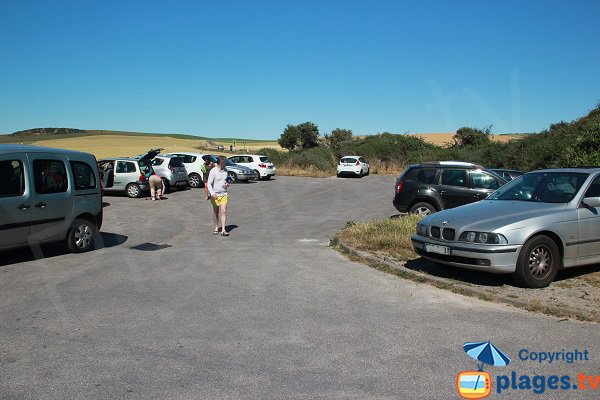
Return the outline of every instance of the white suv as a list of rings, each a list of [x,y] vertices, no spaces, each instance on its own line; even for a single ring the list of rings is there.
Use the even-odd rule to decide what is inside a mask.
[[[230,158],[228,159],[235,163],[249,168],[254,170],[258,178],[262,179],[267,180],[276,175],[276,169],[272,162],[265,156],[263,155],[245,154],[228,157]]]
[[[203,173],[201,168],[204,163],[204,157],[210,155],[188,152],[180,152],[176,153],[168,153],[163,156],[176,157],[181,159],[187,171],[190,185],[190,187],[194,188],[198,188],[203,187]]]

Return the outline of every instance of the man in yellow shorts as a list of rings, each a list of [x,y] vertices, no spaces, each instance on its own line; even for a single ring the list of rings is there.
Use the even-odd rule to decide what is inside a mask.
[[[214,227],[213,234],[215,235],[219,234],[219,212],[221,216],[221,236],[230,236],[226,229],[228,194],[227,190],[229,186],[229,182],[227,172],[225,165],[225,157],[219,155],[216,167],[211,169],[208,178],[207,186],[211,197],[211,202],[213,206],[213,215]]]

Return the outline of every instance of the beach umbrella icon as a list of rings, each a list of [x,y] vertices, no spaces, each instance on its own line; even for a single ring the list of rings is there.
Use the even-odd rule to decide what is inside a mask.
[[[505,366],[509,364],[511,360],[507,355],[503,353],[500,349],[493,345],[490,341],[484,342],[468,342],[463,345],[464,351],[472,358],[481,363],[478,370],[483,371],[483,365],[487,364],[495,366]]]

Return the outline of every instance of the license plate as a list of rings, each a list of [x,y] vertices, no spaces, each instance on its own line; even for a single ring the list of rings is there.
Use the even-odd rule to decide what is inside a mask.
[[[436,245],[430,244],[425,244],[424,247],[426,251],[432,253],[436,253],[446,255],[451,255],[451,249],[447,246]]]

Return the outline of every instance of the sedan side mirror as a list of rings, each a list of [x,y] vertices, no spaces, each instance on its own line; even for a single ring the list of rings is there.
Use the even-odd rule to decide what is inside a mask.
[[[600,197],[587,197],[583,199],[583,204],[584,204],[589,207],[596,208],[596,207],[600,207]]]

